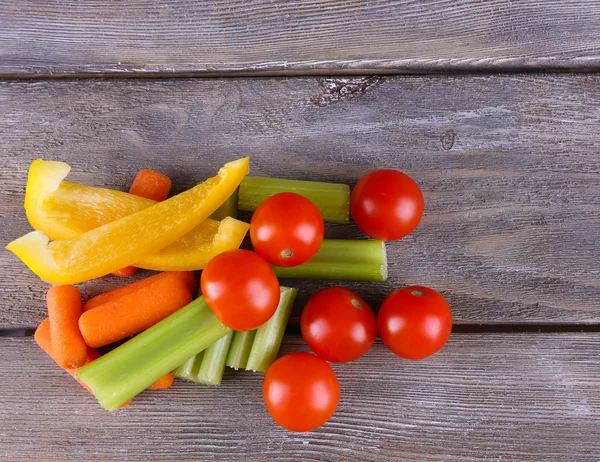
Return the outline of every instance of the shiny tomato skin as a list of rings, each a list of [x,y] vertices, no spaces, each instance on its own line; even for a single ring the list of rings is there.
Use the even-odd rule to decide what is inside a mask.
[[[238,249],[219,254],[207,264],[201,275],[201,290],[209,306],[221,322],[229,328],[242,331],[255,329],[269,320],[276,310],[279,302],[280,292],[279,282],[269,264],[260,256],[253,251]]]
[[[449,305],[443,296],[434,290],[423,286],[410,286],[392,292],[383,302],[378,313],[378,325],[379,333],[385,345],[395,354],[406,359],[417,360],[430,356],[442,348],[449,338],[452,328],[452,314]]]
[[[353,221],[362,231],[373,238],[385,240],[395,240],[403,238],[416,229],[422,217],[424,208],[424,200],[422,192],[416,182],[407,175],[397,170],[387,169],[373,171],[363,176],[352,190],[350,201],[350,210]]]
[[[277,266],[286,267],[297,266],[309,260],[316,254],[320,247],[324,236],[324,224],[322,216],[316,205],[308,199],[298,194],[289,192],[284,192],[273,195],[261,203],[253,213],[250,226],[250,236],[254,250],[269,262]]]
[[[333,370],[326,361],[310,353],[302,352],[296,352],[285,355],[274,362],[266,372],[263,383],[263,396],[267,409],[273,420],[285,429],[296,432],[305,432],[313,430],[326,423],[336,410],[339,401],[340,391],[338,380]]]
[[[347,362],[355,360],[362,356],[370,349],[374,342],[377,334],[377,321],[373,312],[364,300],[351,290],[341,287],[330,287],[314,294],[308,301],[303,310],[301,317],[301,328],[302,336],[313,352],[327,361],[334,362]]]

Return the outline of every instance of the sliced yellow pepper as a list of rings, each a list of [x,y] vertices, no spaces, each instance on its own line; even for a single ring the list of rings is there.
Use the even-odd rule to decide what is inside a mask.
[[[48,282],[58,284],[73,284],[105,275],[125,266],[141,263],[143,259],[162,250],[184,236],[205,220],[233,193],[249,170],[249,158],[244,158],[227,164],[219,170],[218,175],[186,191],[163,202],[157,203],[71,238],[49,242],[48,236],[40,231],[34,231],[10,243],[6,248],[14,253],[35,273]],[[68,173],[68,166],[53,165],[59,173],[55,177],[39,182],[39,190],[32,189],[26,200],[26,206],[30,211],[37,200],[53,188],[58,191],[62,183],[55,178]],[[27,213],[32,225],[40,227],[44,224],[43,214]],[[178,244],[174,250],[179,253],[181,248]],[[54,225],[52,233],[56,233],[58,228]],[[40,207],[44,207],[45,200],[41,200]],[[99,218],[89,218],[92,223]],[[198,242],[190,239],[186,242]]]
[[[67,163],[37,159],[30,165],[25,198],[25,208],[28,219],[33,228],[44,233],[52,240],[72,239],[86,232],[154,205],[155,201],[115,190],[74,184],[63,180],[71,170]],[[138,267],[162,271],[186,271],[203,269],[210,259],[222,252],[238,248],[243,240],[249,228],[247,223],[228,217],[220,222],[208,218],[186,235],[155,254],[148,255],[134,264]]]

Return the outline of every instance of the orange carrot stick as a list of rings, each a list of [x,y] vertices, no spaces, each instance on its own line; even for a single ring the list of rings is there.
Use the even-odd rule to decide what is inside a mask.
[[[165,389],[169,388],[172,384],[174,380],[174,376],[172,373],[168,373],[147,388],[151,390],[156,389]]]
[[[39,347],[52,359],[56,362],[52,348],[50,328],[50,323],[48,318],[45,318],[35,331],[34,338]],[[172,373],[168,373],[148,387],[148,389],[165,389],[170,387],[174,381],[174,377]],[[102,355],[90,347],[87,347],[87,357],[86,364],[98,358]],[[92,392],[87,385],[76,378],[75,374],[79,368],[70,369],[62,368],[73,377],[88,391],[92,394]],[[126,404],[129,403],[130,399]]]
[[[144,169],[138,172],[130,188],[129,193],[135,195],[160,202],[166,200],[171,188],[171,180],[165,175],[152,169]]]
[[[52,347],[50,327],[50,322],[49,318],[45,318],[35,331],[34,338],[39,347],[52,359],[56,362],[56,361]],[[89,387],[74,376],[78,369],[78,368],[71,369],[67,368],[62,368],[67,372],[80,384],[89,392],[93,395],[93,393]],[[87,357],[86,364],[102,356],[94,349],[87,347]],[[121,406],[121,408],[126,406],[132,400],[129,400]]]
[[[47,294],[47,303],[53,352],[57,364],[62,367],[71,369],[83,366],[87,359],[87,347],[78,327],[79,318],[83,312],[80,292],[76,287],[69,285],[51,287]]]
[[[129,193],[135,195],[160,202],[166,199],[171,189],[171,180],[166,176],[159,172],[149,169],[145,169],[138,172],[130,188]],[[131,276],[135,273],[137,268],[133,266],[128,266],[111,273],[120,277],[127,277]]]
[[[136,273],[137,269],[135,266],[128,266],[113,272],[112,274],[119,277],[129,277]]]
[[[178,278],[187,285],[191,293],[195,293],[197,289],[198,283],[195,272],[191,271],[186,271],[184,272],[163,272],[155,275],[121,287],[111,291],[100,294],[88,300],[83,307],[84,311],[88,311],[96,307],[119,299],[125,296],[133,293],[151,284],[160,279],[167,277],[171,278],[175,277]]]
[[[187,284],[176,275],[171,275],[160,278],[134,292],[86,311],[79,319],[79,327],[86,343],[93,348],[104,346],[138,333],[152,326],[192,301],[193,297]]]

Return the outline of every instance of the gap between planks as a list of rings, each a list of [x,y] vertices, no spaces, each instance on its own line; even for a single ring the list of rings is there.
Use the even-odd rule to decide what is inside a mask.
[[[346,78],[372,76],[399,77],[422,76],[476,76],[501,74],[595,74],[600,73],[600,58],[587,61],[586,66],[567,66],[557,67],[549,65],[545,66],[541,65],[512,67],[494,67],[473,69],[468,67],[437,66],[412,69],[370,67],[350,69],[332,67],[319,69],[296,70],[239,70],[201,71],[134,70],[119,70],[64,73],[47,73],[35,72],[18,74],[0,72],[0,81],[37,81],[60,80],[66,81],[91,80],[97,80],[176,79],[194,79],[261,78],[317,77]]]
[[[453,325],[452,334],[466,334],[487,333],[491,334],[500,333],[595,333],[600,332],[600,324],[567,324],[550,323],[546,324],[463,324]],[[28,337],[33,336],[35,332],[35,328],[11,328],[9,329],[0,329],[0,337]],[[300,327],[297,325],[289,325],[286,330],[286,335],[300,335]]]

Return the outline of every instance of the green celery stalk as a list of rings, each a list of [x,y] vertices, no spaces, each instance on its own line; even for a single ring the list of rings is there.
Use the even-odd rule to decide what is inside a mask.
[[[226,361],[226,366],[236,369],[245,369],[256,334],[256,329],[249,331],[236,331],[233,333],[233,337]]]
[[[250,370],[258,372],[265,372],[268,368],[276,359],[287,324],[288,320],[290,316],[298,289],[282,286],[279,304],[275,314],[264,324],[257,329],[254,340],[246,366],[246,370]]]
[[[227,217],[238,218],[238,189],[210,216],[211,219],[220,221]]]
[[[282,267],[272,266],[275,273],[279,278],[342,280],[385,281],[388,275],[386,250],[384,241],[378,240],[357,240],[335,239],[325,239],[316,255],[306,263],[293,267]]]
[[[208,385],[220,385],[224,372],[226,360],[233,336],[233,331],[230,331],[226,336],[218,340],[205,350],[198,376],[198,382]]]
[[[108,410],[114,410],[146,388],[160,377],[180,366],[183,362],[202,351],[228,333],[230,329],[221,324],[208,306],[203,297],[200,297],[155,325],[98,359],[79,369],[76,374],[77,378],[88,386],[103,407]]]
[[[205,350],[204,350],[189,359],[174,370],[173,373],[176,377],[190,381],[195,381],[194,379],[198,374],[201,365]]]
[[[233,331],[231,331],[211,345],[204,351],[193,357],[177,368],[174,372],[175,376],[193,382],[206,385],[220,385],[224,373],[225,363],[233,335]]]
[[[243,211],[254,211],[264,200],[273,195],[282,192],[293,192],[301,195],[312,201],[319,208],[325,222],[344,223],[349,223],[349,207],[350,189],[348,185],[344,184],[318,182],[247,176],[241,182],[239,189],[238,208]]]

